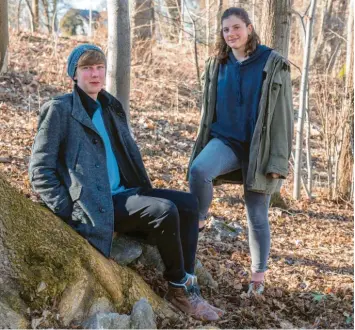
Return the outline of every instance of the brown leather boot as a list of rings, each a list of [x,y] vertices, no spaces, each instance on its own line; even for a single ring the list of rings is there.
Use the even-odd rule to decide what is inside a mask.
[[[188,288],[193,283],[187,283],[181,287],[176,287],[169,284],[169,288],[165,298],[169,301],[176,307],[187,314],[191,315],[193,318],[204,321],[214,321],[219,319],[218,314],[207,304],[193,291],[189,292]],[[190,282],[191,278],[187,281]]]
[[[215,312],[216,312],[219,317],[222,317],[225,313],[223,310],[216,307],[209,303],[202,297],[199,285],[198,286],[197,278],[196,276],[192,276],[192,282],[191,287],[189,291],[191,291],[193,292],[206,304]]]

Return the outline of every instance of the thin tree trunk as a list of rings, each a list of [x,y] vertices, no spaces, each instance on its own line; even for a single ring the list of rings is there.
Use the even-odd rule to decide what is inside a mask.
[[[21,8],[22,0],[19,0],[17,8],[16,19],[16,27],[18,33],[20,30],[20,22]]]
[[[88,33],[88,37],[91,38],[92,36],[92,1],[90,0],[89,16],[89,22]]]
[[[29,1],[31,0],[25,0],[27,7],[29,13],[30,25],[31,32],[34,32],[35,31],[34,22],[34,13],[32,7],[32,6]]]
[[[210,41],[210,0],[205,0],[206,14],[206,57],[208,57],[209,56],[210,46],[209,47]]]
[[[183,0],[181,3],[181,11],[180,16],[181,20],[180,23],[179,40],[179,41],[180,46],[183,42],[184,38],[185,24],[184,20],[185,8],[185,4]]]
[[[130,84],[131,51],[130,34],[129,5],[127,0],[107,0],[108,18],[108,46],[107,69],[107,78],[106,83],[108,92],[115,96],[121,103],[129,121],[129,106]]]
[[[306,131],[306,148],[307,168],[307,188],[310,195],[311,197],[312,195],[312,190],[313,182],[312,177],[313,179],[312,168],[312,159],[311,155],[310,136],[311,127],[310,118],[309,95],[309,84],[307,84],[306,106],[306,112],[305,110],[306,116],[306,120],[307,124]]]
[[[6,72],[8,67],[8,45],[9,41],[8,26],[8,10],[7,1],[0,1],[0,74]]]
[[[32,0],[32,4],[33,20],[33,30],[36,31],[39,29],[39,0]]]
[[[351,0],[349,8],[347,27],[347,51],[346,62],[345,85],[345,91],[343,101],[343,112],[347,119],[344,134],[344,138],[340,155],[339,166],[339,187],[338,191],[341,196],[347,198],[351,195],[351,185],[353,161],[354,157],[353,152],[353,140],[352,142],[354,119],[354,78],[353,74],[354,66],[354,0]]]
[[[132,11],[132,26],[133,42],[137,41],[146,40],[151,40],[153,36],[152,26],[154,23],[154,4],[152,0],[135,0],[131,2],[133,6]]]
[[[310,14],[308,19],[306,31],[306,41],[304,51],[303,59],[304,59],[302,72],[299,109],[296,136],[295,160],[294,185],[293,196],[296,200],[300,198],[301,169],[302,160],[303,140],[304,113],[306,101],[307,88],[310,53],[311,42],[312,34],[312,30],[316,5],[317,0],[311,0]]]
[[[217,12],[215,22],[215,43],[217,42],[219,35],[221,27],[221,19],[223,7],[223,0],[217,0]]]
[[[179,36],[179,28],[181,24],[181,2],[185,0],[165,0],[169,14],[170,19],[171,17],[170,28],[170,38],[173,40],[178,40]]]
[[[194,19],[192,17],[188,8],[185,3],[187,13],[191,21],[193,28],[193,33],[194,51],[194,59],[195,63],[196,73],[199,89],[201,90],[200,72],[199,68],[198,55],[197,43],[196,28],[196,23]],[[186,1],[184,0],[183,0],[184,2]]]

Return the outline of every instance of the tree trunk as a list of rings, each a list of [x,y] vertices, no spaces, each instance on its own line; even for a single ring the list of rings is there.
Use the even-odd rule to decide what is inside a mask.
[[[351,192],[353,168],[353,161],[354,157],[353,152],[353,139],[352,141],[354,122],[354,79],[353,73],[354,67],[354,0],[351,0],[348,17],[347,30],[347,52],[346,63],[345,86],[345,90],[343,102],[343,111],[348,112],[348,120],[345,127],[344,138],[342,144],[342,148],[339,161],[339,184],[338,193],[344,198],[348,198]]]
[[[39,29],[39,0],[32,0],[32,4],[33,20],[33,30],[36,31]]]
[[[288,54],[290,35],[291,11],[291,0],[268,0],[263,3],[260,31],[260,36],[262,43],[267,45],[274,49],[287,58]],[[280,193],[281,182],[273,195],[272,194],[270,205],[278,207],[285,208],[286,204],[283,200]]]
[[[217,13],[215,17],[215,45],[218,40],[219,36],[219,35],[221,28],[221,21],[223,6],[223,0],[217,0]]]
[[[152,39],[153,35],[154,19],[154,4],[152,0],[134,0],[132,4],[133,5],[132,12],[132,21],[133,41],[140,40],[148,40]]]
[[[311,64],[314,65],[320,60],[324,63],[324,57],[322,60],[323,47],[324,49],[325,43],[325,34],[330,25],[329,19],[330,19],[332,12],[333,4],[334,0],[322,0],[321,7],[321,13],[319,27],[318,34],[316,39],[315,50],[313,53]]]
[[[6,182],[0,174],[0,318],[1,326],[5,328],[30,328],[30,318],[33,310],[37,310],[37,315],[42,315],[43,310],[49,312],[56,310],[60,317],[57,321],[55,315],[43,321],[46,328],[67,328],[73,323],[80,324],[92,313],[95,305],[104,300],[114,310],[119,313],[129,313],[134,303],[143,297],[147,298],[154,310],[160,317],[175,318],[174,314],[169,308],[167,303],[155,294],[143,280],[132,269],[120,265],[111,259],[107,259],[67,225],[50,211],[42,206],[34,203],[20,194]]]
[[[107,68],[107,78],[106,82],[108,91],[113,95],[121,102],[129,122],[129,106],[130,84],[131,51],[130,34],[129,6],[129,2],[125,0],[107,0],[108,22],[108,45]]]
[[[8,26],[8,14],[7,1],[0,1],[0,74],[7,71],[8,63],[8,45],[9,41]]]
[[[205,0],[206,14],[206,51],[206,58],[208,58],[210,53],[210,0]]]
[[[290,35],[291,9],[291,0],[265,0],[262,10],[262,16],[260,30],[260,36],[262,43],[274,49],[280,53],[287,58],[288,54]]]
[[[45,18],[46,22],[45,25],[47,29],[49,34],[53,33],[52,32],[52,26],[50,16],[50,11],[49,4],[48,0],[43,0],[41,1],[42,5],[43,11]]]
[[[167,8],[169,13],[170,20],[170,36],[171,40],[178,40],[179,36],[179,29],[181,25],[181,1],[185,1],[183,0],[165,0]]]
[[[311,5],[309,11],[309,17],[307,22],[306,33],[306,38],[303,57],[303,62],[302,75],[300,89],[300,97],[296,137],[295,159],[294,172],[294,185],[293,196],[296,200],[300,198],[301,172],[302,162],[303,140],[304,113],[305,109],[306,101],[308,78],[309,63],[311,42],[312,38],[312,30],[316,5],[316,0],[311,0]]]

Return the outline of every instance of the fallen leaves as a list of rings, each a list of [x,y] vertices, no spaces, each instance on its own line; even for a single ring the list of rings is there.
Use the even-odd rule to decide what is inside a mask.
[[[199,242],[198,257],[219,284],[218,292],[203,288],[204,297],[226,311],[225,317],[215,324],[227,328],[353,328],[353,205],[336,203],[323,199],[321,187],[316,193],[319,197],[312,201],[304,200],[294,202],[291,198],[293,177],[289,177],[282,189],[282,194],[289,206],[287,210],[271,207],[269,214],[272,239],[265,295],[259,298],[249,298],[245,293],[250,277],[250,257],[247,234],[241,234],[237,240],[216,242],[206,229]],[[154,187],[189,191],[188,184],[185,179],[188,161],[196,137],[200,114],[197,106],[200,95],[195,84],[194,70],[185,53],[186,49],[167,49],[157,44],[152,65],[134,65],[132,74],[131,119],[133,130]],[[27,171],[32,142],[36,130],[39,105],[54,95],[71,91],[71,81],[65,75],[65,60],[77,41],[68,39],[58,39],[57,50],[47,37],[23,35],[11,37],[10,71],[0,77],[0,169],[15,187],[34,200],[39,198],[31,191]],[[233,185],[224,185],[214,188],[214,198],[210,211],[213,216],[228,223],[236,221],[248,232],[242,187]],[[166,281],[153,270],[137,266],[137,270],[162,297],[166,290]],[[161,323],[161,327],[188,328],[200,327],[202,323],[183,316],[177,324]],[[48,314],[37,310],[33,315],[33,327],[43,327]]]

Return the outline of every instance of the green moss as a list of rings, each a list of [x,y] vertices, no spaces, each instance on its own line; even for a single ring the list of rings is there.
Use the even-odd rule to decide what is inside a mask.
[[[45,308],[52,304],[52,301],[61,296],[68,283],[79,277],[82,271],[80,264],[79,254],[80,248],[85,250],[84,241],[59,219],[45,208],[28,200],[9,185],[4,179],[0,177],[0,208],[2,212],[2,223],[5,229],[2,237],[7,250],[12,252],[9,256],[12,267],[16,273],[16,279],[21,297],[32,309]],[[43,281],[42,290],[38,289]]]

